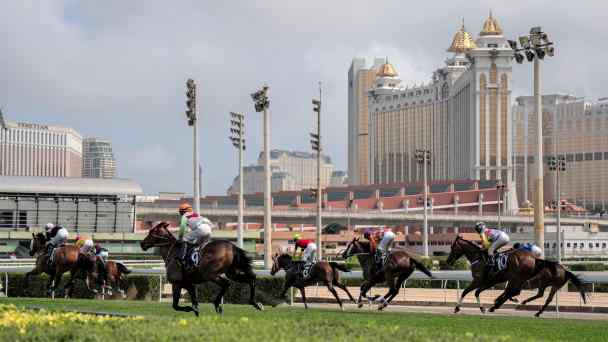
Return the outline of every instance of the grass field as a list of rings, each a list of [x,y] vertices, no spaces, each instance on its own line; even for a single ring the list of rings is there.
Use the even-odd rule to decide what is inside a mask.
[[[259,313],[249,306],[225,305],[223,316],[215,314],[210,305],[203,305],[200,318],[190,314],[173,312],[169,304],[138,301],[55,300],[16,298],[0,298],[0,341],[74,341],[78,340],[111,342],[118,341],[188,341],[199,340],[228,341],[412,341],[606,341],[607,322],[600,321],[564,320],[444,315],[353,311],[344,312],[320,309],[304,309],[287,307],[269,308]],[[125,314],[128,318],[118,317],[110,318],[64,312],[72,310],[95,311]]]

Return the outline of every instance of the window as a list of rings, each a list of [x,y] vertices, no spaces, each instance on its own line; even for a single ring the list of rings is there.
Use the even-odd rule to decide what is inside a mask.
[[[584,155],[584,159],[585,161],[589,161],[593,160],[593,153],[585,153]]]
[[[574,155],[572,154],[566,154],[566,161],[568,162],[570,162],[574,161]]]
[[[602,248],[606,248],[606,243],[602,243]]]
[[[583,161],[583,155],[582,153],[578,153],[575,155],[575,159],[577,162],[582,161]]]
[[[603,158],[602,159],[603,155],[602,152],[595,152],[594,155],[594,160],[602,160]]]
[[[589,247],[589,248],[593,248],[593,244],[592,243],[588,243]]]
[[[577,248],[578,247],[578,243],[574,243],[573,246],[573,248]]]
[[[567,245],[567,248],[569,248],[571,247],[571,243],[567,243],[566,247]]]
[[[596,248],[599,248],[600,246],[599,242],[598,244],[597,242],[595,245]]]
[[[603,154],[603,158],[604,160],[608,160],[608,152],[604,152]]]

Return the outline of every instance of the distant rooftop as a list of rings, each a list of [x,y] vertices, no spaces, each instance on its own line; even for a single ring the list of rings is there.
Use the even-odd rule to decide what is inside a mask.
[[[35,177],[13,176],[0,176],[0,193],[57,194],[88,195],[143,195],[143,191],[140,185],[133,180],[116,178],[110,179],[88,178],[64,177]]]

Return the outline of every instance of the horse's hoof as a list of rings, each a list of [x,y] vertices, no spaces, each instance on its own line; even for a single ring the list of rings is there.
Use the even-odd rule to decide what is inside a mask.
[[[357,305],[358,308],[362,308],[364,304],[361,302],[360,301]]]
[[[196,317],[199,317],[199,311],[198,307],[193,307],[193,311]]]
[[[460,312],[460,308],[459,307],[455,307],[454,310],[454,312],[455,314]]]
[[[259,311],[264,311],[264,308],[262,304],[260,303],[254,303],[254,307]]]
[[[389,305],[385,303],[383,304],[382,304],[378,307],[378,311],[382,311]]]
[[[215,311],[216,309],[216,313],[221,314],[219,315],[223,314],[223,309],[222,307],[218,305],[217,307],[216,305]]]
[[[343,306],[341,304],[339,307],[341,311],[344,311],[345,310]]]
[[[538,312],[535,314],[535,317],[538,317],[536,318],[540,317],[541,313],[542,312]]]
[[[495,311],[495,308],[493,307],[489,309],[489,312],[492,313]]]

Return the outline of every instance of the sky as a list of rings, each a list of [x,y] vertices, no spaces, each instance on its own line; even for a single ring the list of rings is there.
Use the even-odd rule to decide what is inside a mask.
[[[185,80],[190,77],[197,81],[200,129],[199,151],[203,169],[203,194],[224,194],[237,172],[237,153],[228,140],[230,110],[246,114],[246,164],[254,163],[262,147],[262,114],[254,112],[250,94],[266,83],[270,88],[271,148],[311,151],[308,136],[314,125],[311,98],[318,96],[318,81],[323,83],[323,113],[324,149],[340,171],[347,167],[347,73],[353,57],[388,57],[406,86],[429,81],[433,70],[444,65],[453,35],[464,20],[467,30],[477,36],[490,9],[503,28],[506,37],[526,34],[532,26],[542,26],[556,44],[556,56],[543,62],[543,93],[569,93],[592,100],[608,95],[608,73],[604,62],[608,60],[608,1],[485,1],[463,0],[441,1],[323,1],[319,0],[217,1],[60,1],[8,0],[0,3],[0,106],[8,120],[68,126],[85,135],[111,139],[118,167],[118,177],[135,179],[148,195],[163,191],[192,192],[192,133],[185,120]],[[513,97],[532,94],[532,64],[514,65]]]

